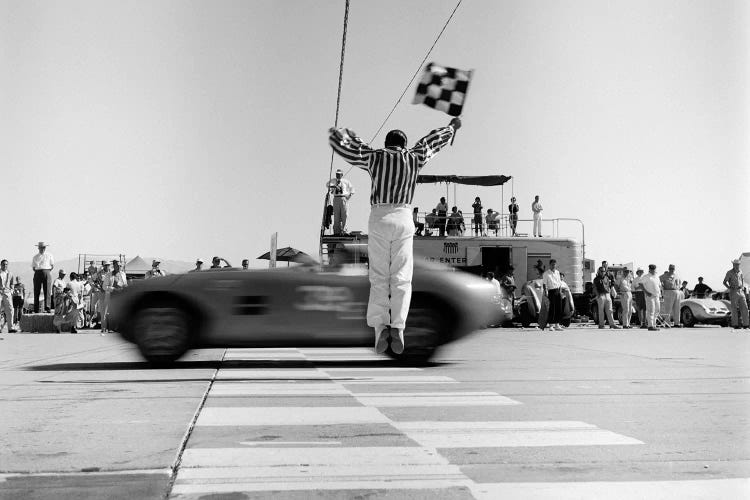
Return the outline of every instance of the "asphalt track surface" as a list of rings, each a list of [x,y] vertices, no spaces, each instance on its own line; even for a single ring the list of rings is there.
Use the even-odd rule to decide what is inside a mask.
[[[622,499],[750,498],[750,332],[707,327],[657,332],[602,330],[578,327],[559,333],[514,329],[487,329],[443,349],[433,364],[419,368],[400,366],[365,349],[210,349],[191,352],[172,369],[153,369],[143,363],[134,348],[114,335],[82,334],[77,335],[1,334],[0,495],[2,499],[90,499],[402,498]]]

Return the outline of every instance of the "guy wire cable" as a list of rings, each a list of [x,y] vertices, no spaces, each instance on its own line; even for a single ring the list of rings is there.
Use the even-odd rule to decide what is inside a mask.
[[[424,57],[411,79],[387,116],[368,144],[372,143],[381,131],[410,87],[413,82],[421,70],[425,62],[441,37],[443,33],[452,19],[455,13],[463,1],[459,0],[437,37],[432,45]]]

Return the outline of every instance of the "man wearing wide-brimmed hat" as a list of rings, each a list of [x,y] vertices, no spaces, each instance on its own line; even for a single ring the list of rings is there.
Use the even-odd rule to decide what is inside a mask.
[[[160,264],[160,261],[155,259],[152,262],[152,269],[148,271],[145,275],[145,279],[148,279],[167,275],[159,268]]]
[[[333,217],[334,215],[333,229],[334,235],[343,235],[346,231],[346,224],[348,212],[348,201],[354,193],[354,189],[352,183],[343,177],[343,169],[337,169],[334,177],[329,181],[327,185],[330,194],[333,198]]]
[[[49,303],[48,304],[51,279],[51,272],[54,267],[54,257],[50,253],[46,251],[48,244],[43,241],[39,241],[37,245],[39,252],[32,258],[32,267],[34,271],[33,283],[34,291],[34,312],[39,313],[39,294],[43,288],[44,298],[44,312],[50,312]]]
[[[731,326],[736,329],[745,328],[750,328],[750,321],[747,302],[745,294],[746,292],[746,287],[743,274],[740,268],[741,263],[739,259],[732,260],[733,267],[726,274],[722,284],[728,288],[731,307]]]

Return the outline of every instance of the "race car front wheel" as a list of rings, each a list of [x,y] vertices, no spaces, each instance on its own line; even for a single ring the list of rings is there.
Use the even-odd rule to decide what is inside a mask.
[[[188,350],[190,342],[189,315],[178,307],[168,306],[170,307],[145,307],[137,311],[134,323],[134,339],[142,355],[150,362],[154,364],[168,364],[178,359]]]

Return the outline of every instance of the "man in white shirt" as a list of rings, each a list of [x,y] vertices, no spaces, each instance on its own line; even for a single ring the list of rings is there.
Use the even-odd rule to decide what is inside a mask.
[[[156,260],[152,260],[152,269],[146,272],[144,279],[149,279],[157,277],[165,276],[166,274],[159,267],[160,261]]]
[[[46,251],[47,244],[41,240],[37,245],[39,253],[32,258],[32,268],[34,271],[33,283],[34,293],[34,312],[39,313],[39,295],[43,288],[44,298],[44,312],[51,312],[48,304],[51,278],[51,272],[54,267],[54,257]]]
[[[343,170],[337,169],[335,175],[327,184],[328,191],[333,198],[333,212],[334,220],[333,229],[334,235],[344,235],[346,232],[346,225],[348,210],[348,201],[354,193],[353,186],[351,182],[343,177]]]
[[[556,268],[556,260],[552,258],[549,262],[549,268],[544,272],[542,277],[543,285],[543,292],[549,301],[549,306],[547,324],[550,325],[550,330],[555,330],[560,331],[564,329],[559,325],[562,319],[563,306],[561,290],[562,284],[562,279],[559,272]]]
[[[539,201],[539,195],[536,195],[533,204],[532,202],[533,222],[533,233],[534,237],[542,237],[541,220],[541,212],[543,211],[543,207]]]
[[[500,295],[502,291],[500,282],[495,278],[494,272],[488,272],[487,275],[487,280],[491,282],[495,288],[496,292],[495,293]]]
[[[660,306],[661,283],[658,276],[656,276],[656,265],[650,264],[648,273],[641,278],[639,285],[645,294],[646,304],[646,318],[649,331],[657,331],[656,324],[656,315],[659,314]]]
[[[17,331],[14,327],[13,300],[12,301],[13,289],[15,284],[13,275],[8,269],[8,261],[4,258],[0,263],[0,308],[5,315],[5,321],[7,325],[9,333],[14,333]]]
[[[52,296],[53,298],[52,303],[53,308],[57,302],[62,296],[64,292],[66,284],[64,280],[66,274],[62,268],[58,272],[58,277],[54,281],[52,287]]]
[[[118,260],[112,260],[113,268],[112,274],[113,282],[113,290],[117,290],[122,289],[128,286],[127,277],[125,272],[121,269],[120,264]]]

